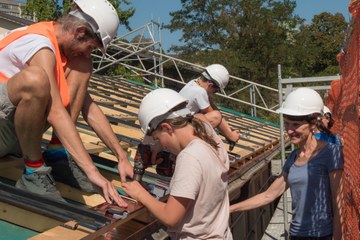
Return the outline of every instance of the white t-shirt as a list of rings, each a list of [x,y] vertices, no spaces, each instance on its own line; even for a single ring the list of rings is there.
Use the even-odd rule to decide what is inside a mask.
[[[191,113],[194,114],[198,113],[202,110],[207,109],[210,105],[210,103],[208,95],[205,89],[199,86],[195,81],[196,80],[192,80],[186,84],[180,91],[179,94],[183,96],[184,98],[188,100],[187,108],[190,109]]]
[[[216,150],[204,141],[200,139],[196,139],[192,141],[177,155],[175,171],[170,183],[170,195],[195,200],[186,213],[182,221],[174,228],[168,229],[169,235],[174,239],[226,239],[228,240],[232,239],[231,231],[228,226],[229,212],[229,200],[227,186],[227,173],[229,169],[229,159],[223,143],[213,130],[211,126],[207,124],[207,129],[212,132],[213,137],[219,144],[218,150]]]
[[[48,48],[54,52],[55,52],[54,48],[51,43],[49,39],[41,35],[35,34],[28,34],[21,37],[8,45],[4,49],[0,50],[0,71],[6,76],[10,78],[11,77],[22,70],[27,67],[27,63],[33,56],[38,51],[43,48]],[[3,36],[5,35],[0,35],[0,42]]]

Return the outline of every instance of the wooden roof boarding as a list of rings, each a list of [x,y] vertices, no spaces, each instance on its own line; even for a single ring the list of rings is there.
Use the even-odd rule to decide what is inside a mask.
[[[60,216],[52,216],[52,211],[42,212],[38,209],[30,209],[21,203],[15,204],[7,198],[0,200],[0,219],[31,229],[37,233],[30,239],[110,239],[105,237],[111,235],[111,239],[142,239],[152,231],[159,235],[164,235],[162,225],[152,217],[142,205],[131,200],[127,200],[131,206],[128,217],[121,219],[111,218],[103,212],[109,206],[104,206],[104,200],[100,194],[88,194],[62,183],[57,183],[58,188],[65,199],[69,202],[61,206],[57,203],[45,202],[39,197],[42,206],[53,206],[53,209],[64,209],[68,206],[71,212],[75,205],[87,210],[81,212],[72,219]],[[93,75],[89,85],[89,92],[107,117],[122,146],[128,153],[132,162],[135,155],[137,145],[142,139],[143,135],[140,129],[139,122],[137,118],[138,108],[143,97],[154,88],[149,86],[115,77]],[[231,169],[229,173],[229,185],[241,178],[245,171],[251,167],[251,163],[273,151],[279,144],[279,128],[275,125],[237,112],[220,109],[232,128],[240,129],[242,133],[240,139],[230,154],[231,164]],[[116,166],[116,159],[92,130],[80,115],[77,124],[77,128],[86,148],[103,175],[110,180],[122,194],[121,185]],[[0,183],[12,187],[14,183],[22,174],[22,161],[8,158],[0,159]],[[155,168],[148,168],[144,177],[144,181],[157,187],[158,198],[166,200],[167,190],[170,178],[162,176],[156,173]],[[51,128],[43,136],[44,148],[51,137]],[[104,219],[91,215],[91,211],[101,215],[106,215]],[[18,194],[15,190],[10,189],[11,196]],[[0,188],[0,197],[6,195]],[[228,149],[228,144],[222,135],[222,137]]]

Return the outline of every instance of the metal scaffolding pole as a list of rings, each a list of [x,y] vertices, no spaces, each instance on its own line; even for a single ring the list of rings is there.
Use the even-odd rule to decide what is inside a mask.
[[[289,240],[288,227],[288,213],[287,192],[285,191],[282,197],[283,199],[283,207],[284,227],[284,236],[285,240]],[[285,160],[285,140],[283,116],[283,114],[280,114],[280,133],[281,153],[281,166],[284,166]],[[281,71],[281,65],[278,65],[278,83],[279,89],[278,87],[279,93],[279,103],[280,107],[283,100],[282,80]]]

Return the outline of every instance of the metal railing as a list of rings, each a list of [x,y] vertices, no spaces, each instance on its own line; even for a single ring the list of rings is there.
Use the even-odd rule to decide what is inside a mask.
[[[146,83],[164,88],[170,82],[185,85],[190,79],[185,78],[184,73],[191,71],[199,74],[203,71],[205,67],[198,64],[191,63],[163,53],[161,42],[161,27],[159,23],[152,21],[113,40],[105,56],[95,53],[93,54],[94,62],[94,73],[101,71],[115,64],[123,66],[131,72],[133,77],[141,77]],[[265,99],[276,99],[278,93],[278,89],[252,82],[242,78],[230,75],[230,84],[233,86],[233,90],[226,89],[224,92],[216,94],[221,97],[237,103],[242,104],[250,109],[251,115],[256,117],[257,110],[261,109],[275,114],[275,109],[278,108],[278,103],[273,101],[270,103]],[[169,69],[173,69],[172,76],[164,74],[164,68]]]

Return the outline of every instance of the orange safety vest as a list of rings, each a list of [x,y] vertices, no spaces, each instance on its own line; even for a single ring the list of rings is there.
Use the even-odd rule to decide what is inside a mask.
[[[67,59],[60,52],[54,29],[56,22],[50,21],[52,22],[42,22],[31,25],[24,29],[14,31],[7,35],[2,39],[0,41],[0,51],[14,41],[27,34],[38,34],[48,38],[51,42],[55,50],[56,61],[56,65],[54,71],[55,79],[61,96],[62,102],[65,107],[69,105],[70,101],[68,86],[65,76],[64,72],[67,64]],[[8,77],[0,71],[0,82],[6,82],[8,79]]]

